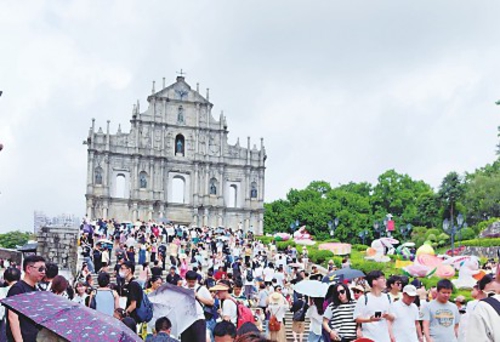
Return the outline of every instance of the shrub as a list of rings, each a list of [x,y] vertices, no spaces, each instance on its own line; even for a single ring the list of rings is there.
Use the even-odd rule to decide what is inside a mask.
[[[425,234],[425,238],[428,240],[433,240],[430,237],[430,235],[434,235],[434,237],[437,237],[442,231],[436,228],[431,228],[430,230],[429,228]]]
[[[326,250],[308,249],[308,253],[309,259],[312,263],[319,264],[321,264],[330,259],[334,258],[334,254],[330,251]]]
[[[462,245],[467,246],[491,247],[494,246],[500,246],[500,238],[482,238],[484,239],[479,239],[465,240],[461,242]]]
[[[352,246],[352,250],[360,251],[362,252],[366,251],[369,247],[369,246],[361,244],[355,244],[353,245]]]

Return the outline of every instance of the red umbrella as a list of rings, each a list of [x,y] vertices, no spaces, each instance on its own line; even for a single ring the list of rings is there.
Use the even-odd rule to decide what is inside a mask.
[[[6,298],[0,301],[0,303],[18,314],[26,317],[49,330],[70,341],[128,342],[138,342],[143,341],[134,332],[120,321],[110,316],[101,313],[77,303],[72,302],[65,298],[46,291],[34,291]]]

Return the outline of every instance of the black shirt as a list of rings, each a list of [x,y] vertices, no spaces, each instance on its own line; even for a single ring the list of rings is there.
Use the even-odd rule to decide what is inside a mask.
[[[171,284],[173,285],[177,285],[179,283],[177,282],[183,279],[176,273],[173,276],[171,273],[169,273],[166,278],[166,281]]]
[[[132,301],[136,301],[136,308],[139,308],[142,302],[143,291],[141,285],[136,281],[135,281],[133,277],[130,282],[126,285],[127,291],[127,298],[126,307],[127,309],[130,305]],[[131,317],[135,319],[136,323],[140,321],[137,316],[136,313],[136,309],[134,309],[130,314]]]
[[[161,276],[163,271],[161,267],[155,266],[151,268],[151,274],[154,276]]]
[[[28,342],[35,342],[39,329],[37,325],[35,325],[33,321],[27,318],[23,315],[18,315],[19,320],[20,324],[20,328],[23,339],[23,341]],[[37,291],[36,287],[31,286],[22,280],[20,280],[13,285],[9,290],[7,296],[8,297],[14,296],[20,294],[30,292]],[[14,341],[8,320],[7,318],[7,339],[9,342]],[[8,315],[6,312],[6,318]]]

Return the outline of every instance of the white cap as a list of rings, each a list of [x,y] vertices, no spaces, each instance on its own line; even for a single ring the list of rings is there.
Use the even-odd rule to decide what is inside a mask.
[[[417,296],[417,291],[415,286],[411,285],[406,285],[403,289],[403,293],[405,293],[412,297]]]

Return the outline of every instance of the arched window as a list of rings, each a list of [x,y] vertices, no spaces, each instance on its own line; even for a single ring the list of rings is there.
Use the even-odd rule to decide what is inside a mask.
[[[97,167],[95,170],[94,175],[94,183],[97,185],[102,185],[103,183],[103,179],[102,175],[103,171],[101,167]]]
[[[120,198],[126,198],[126,193],[125,195],[126,187],[126,179],[125,175],[120,173],[121,174],[117,174],[116,178],[115,189],[115,197]]]
[[[256,182],[252,182],[251,184],[250,197],[252,199],[256,199],[257,197],[257,184]]]
[[[210,185],[209,190],[210,195],[217,195],[217,180],[214,178],[213,177],[210,181]]]
[[[172,189],[171,196],[171,201],[174,203],[185,203],[185,182],[184,178],[179,176],[175,176],[172,180],[171,189]]]
[[[180,155],[184,156],[185,154],[185,140],[183,135],[182,134],[178,134],[175,139],[175,155]]]
[[[234,208],[238,206],[238,192],[237,185],[233,184],[229,186],[228,201],[228,207],[232,207]]]
[[[139,173],[139,185],[141,189],[146,189],[147,187],[147,173],[143,171]]]

